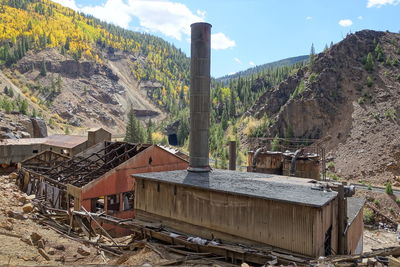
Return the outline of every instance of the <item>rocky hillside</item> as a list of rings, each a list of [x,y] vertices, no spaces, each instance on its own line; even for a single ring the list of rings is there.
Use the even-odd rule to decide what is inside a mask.
[[[29,105],[22,113],[43,117],[54,131],[66,130],[78,133],[92,127],[104,127],[116,134],[124,134],[126,115],[132,106],[138,118],[146,121],[150,118],[157,120],[163,120],[168,112],[174,112],[187,102],[189,60],[183,52],[158,37],[130,31],[102,22],[95,18],[81,14],[48,0],[39,1],[31,0],[14,1],[0,0],[0,64],[1,68],[0,79],[0,108],[6,112],[21,111],[21,106],[25,102]],[[13,91],[11,96],[6,91],[11,87]]]
[[[258,118],[268,117],[270,124],[264,136],[272,136],[320,139],[324,137],[329,159],[333,162],[330,166],[339,177],[356,181],[377,184],[381,184],[390,181],[400,184],[400,139],[398,135],[400,128],[400,34],[365,30],[347,36],[344,40],[333,46],[323,53],[316,55],[307,67],[302,68],[294,75],[288,78],[277,87],[270,90],[260,97],[247,114]]]

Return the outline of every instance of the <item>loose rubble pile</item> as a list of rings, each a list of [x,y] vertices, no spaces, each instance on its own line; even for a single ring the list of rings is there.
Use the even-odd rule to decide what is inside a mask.
[[[48,226],[39,224],[40,220],[38,212],[33,202],[34,196],[29,196],[19,190],[15,184],[16,175],[12,174],[9,176],[0,176],[0,265],[5,264],[9,264],[9,266],[59,265],[68,264],[114,264],[120,258],[107,253],[105,253],[95,246],[76,241],[54,231]],[[125,261],[141,265],[147,263],[152,263],[160,261],[160,256],[150,249],[142,249],[135,252],[131,252]],[[131,237],[124,237],[125,240],[131,240]],[[116,239],[122,244],[124,240]],[[99,238],[99,242],[103,239]]]

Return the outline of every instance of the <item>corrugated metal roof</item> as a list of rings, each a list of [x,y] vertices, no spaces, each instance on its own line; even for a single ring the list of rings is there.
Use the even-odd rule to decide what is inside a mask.
[[[47,136],[45,144],[53,146],[63,147],[68,148],[72,148],[77,146],[87,141],[87,137],[82,136],[64,135],[53,135],[48,137]]]
[[[347,210],[348,224],[351,224],[358,214],[362,209],[365,203],[365,199],[361,198],[352,197],[348,197],[347,200]]]
[[[226,170],[214,170],[208,173],[196,173],[183,170],[178,171],[160,172],[137,174],[133,175],[134,177],[165,182],[172,183],[218,191],[255,197],[280,201],[316,207],[321,207],[327,204],[337,196],[337,192],[322,190],[314,184],[301,178],[294,178],[269,174],[259,173],[230,171]]]

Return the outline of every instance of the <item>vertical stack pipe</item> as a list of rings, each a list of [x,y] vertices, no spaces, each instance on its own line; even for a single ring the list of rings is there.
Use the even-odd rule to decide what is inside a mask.
[[[228,142],[229,148],[229,170],[236,170],[236,141],[230,141]]]
[[[190,124],[189,151],[190,157],[188,171],[197,172],[206,172],[210,171],[209,160],[209,136],[210,114],[210,66],[211,44],[211,24],[205,23],[195,23],[191,25],[191,73],[190,96]]]

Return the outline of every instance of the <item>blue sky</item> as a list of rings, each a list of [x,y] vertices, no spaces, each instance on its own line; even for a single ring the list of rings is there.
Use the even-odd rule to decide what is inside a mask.
[[[154,34],[174,44],[190,56],[190,24],[199,21],[205,21],[212,24],[212,76],[218,77],[246,69],[250,67],[289,57],[308,54],[313,42],[317,52],[322,51],[325,45],[331,42],[335,43],[343,39],[347,33],[365,29],[369,29],[396,32],[400,32],[400,0],[338,0],[334,1],[320,0],[192,0],[153,1],[149,0],[56,0],[54,1],[80,11],[91,14],[101,19],[128,29]]]

